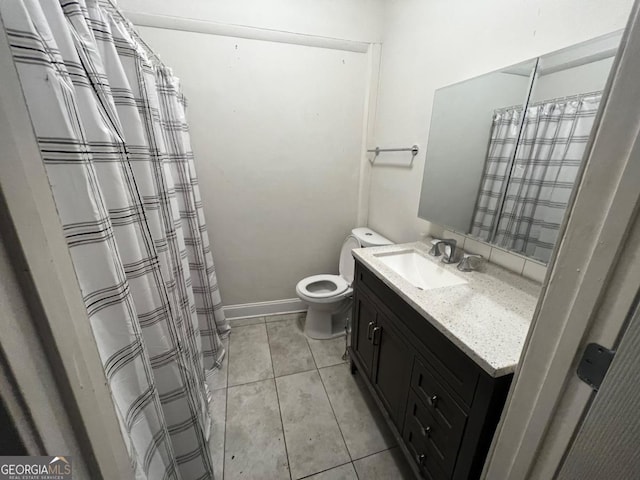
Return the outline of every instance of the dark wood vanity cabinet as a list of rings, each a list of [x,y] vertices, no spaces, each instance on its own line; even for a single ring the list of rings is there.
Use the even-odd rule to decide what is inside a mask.
[[[409,381],[413,357],[406,349],[402,336],[394,327],[393,320],[380,313],[377,325],[374,329],[373,343],[376,347],[374,359],[374,366],[371,377],[371,383],[395,425],[400,426],[403,422],[406,405],[406,398],[405,387]]]
[[[386,419],[417,476],[431,480],[465,480],[479,478],[512,378],[511,374],[496,378],[490,376],[463,352],[362,264],[356,260],[353,315],[350,352],[352,373],[359,371]]]

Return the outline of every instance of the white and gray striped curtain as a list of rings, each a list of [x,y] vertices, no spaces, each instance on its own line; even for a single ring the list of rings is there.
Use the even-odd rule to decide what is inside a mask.
[[[493,232],[497,215],[501,206],[501,200],[505,179],[507,178],[517,143],[520,128],[523,106],[509,107],[494,111],[489,144],[479,191],[470,230],[471,234],[480,239],[488,242]]]
[[[138,479],[213,479],[208,440],[210,425],[205,371],[218,368],[225,352],[219,339],[230,330],[223,313],[203,212],[180,87],[169,69],[151,60],[130,26],[122,20],[111,4],[98,0],[15,0],[0,2],[0,10],[46,170],[131,459]]]
[[[575,96],[568,99],[551,100],[529,105],[520,131],[522,107],[495,110],[489,146],[470,233],[486,241],[491,241],[497,245],[542,261],[547,262],[555,245],[559,231],[582,160],[600,102],[601,92]],[[491,238],[496,222],[498,222],[495,236]],[[511,167],[515,149],[515,158]],[[500,203],[504,192],[504,201]]]
[[[527,109],[515,159],[494,241],[497,245],[548,263],[555,244],[583,158],[601,99],[601,92],[576,96],[570,99],[553,100],[531,105]]]

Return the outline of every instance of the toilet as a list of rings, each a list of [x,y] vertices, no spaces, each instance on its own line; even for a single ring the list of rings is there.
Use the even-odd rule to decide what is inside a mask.
[[[307,336],[314,339],[329,339],[345,334],[346,320],[351,308],[355,262],[352,256],[352,250],[356,248],[389,245],[393,243],[381,235],[366,227],[354,228],[344,241],[341,251],[339,262],[339,275],[323,274],[310,276],[303,279],[296,284],[296,292],[298,296],[308,307],[304,330]]]

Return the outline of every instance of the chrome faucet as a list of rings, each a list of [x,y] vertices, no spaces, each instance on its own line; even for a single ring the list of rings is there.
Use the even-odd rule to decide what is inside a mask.
[[[469,254],[464,254],[463,258],[462,258],[457,267],[459,271],[468,272],[473,271],[478,269],[484,263],[484,259],[481,255]]]
[[[435,242],[430,250],[429,254],[436,257],[442,255],[442,253],[440,250],[440,245],[443,244],[450,247],[450,251],[448,255],[446,253],[443,257],[441,261],[444,263],[454,263],[456,258],[456,251],[457,241],[454,239],[442,239]]]

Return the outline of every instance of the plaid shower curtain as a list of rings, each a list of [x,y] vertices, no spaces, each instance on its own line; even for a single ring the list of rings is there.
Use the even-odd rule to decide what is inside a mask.
[[[494,111],[489,144],[479,191],[470,230],[471,235],[489,243],[495,225],[496,217],[501,206],[501,201],[504,185],[517,143],[523,108],[519,107],[510,107]]]
[[[527,109],[519,141],[518,136],[522,107],[495,110],[489,147],[471,228],[471,234],[505,248],[545,262],[549,260],[573,189],[600,102],[601,92],[577,95],[568,99],[550,100],[530,105]],[[498,222],[495,238],[490,238],[496,222]],[[510,173],[511,162],[518,141],[517,148]],[[499,205],[505,189],[504,203]]]
[[[150,60],[129,25],[122,21],[111,4],[92,0],[15,0],[0,2],[1,14],[66,239],[131,459],[138,479],[213,479],[208,440],[210,425],[205,371],[218,367],[225,352],[219,339],[230,330],[223,313],[210,249],[179,84],[169,69]]]
[[[497,245],[544,262],[548,262],[555,244],[583,158],[601,99],[601,92],[579,95],[569,100],[549,101],[528,106],[517,151],[494,241]]]

